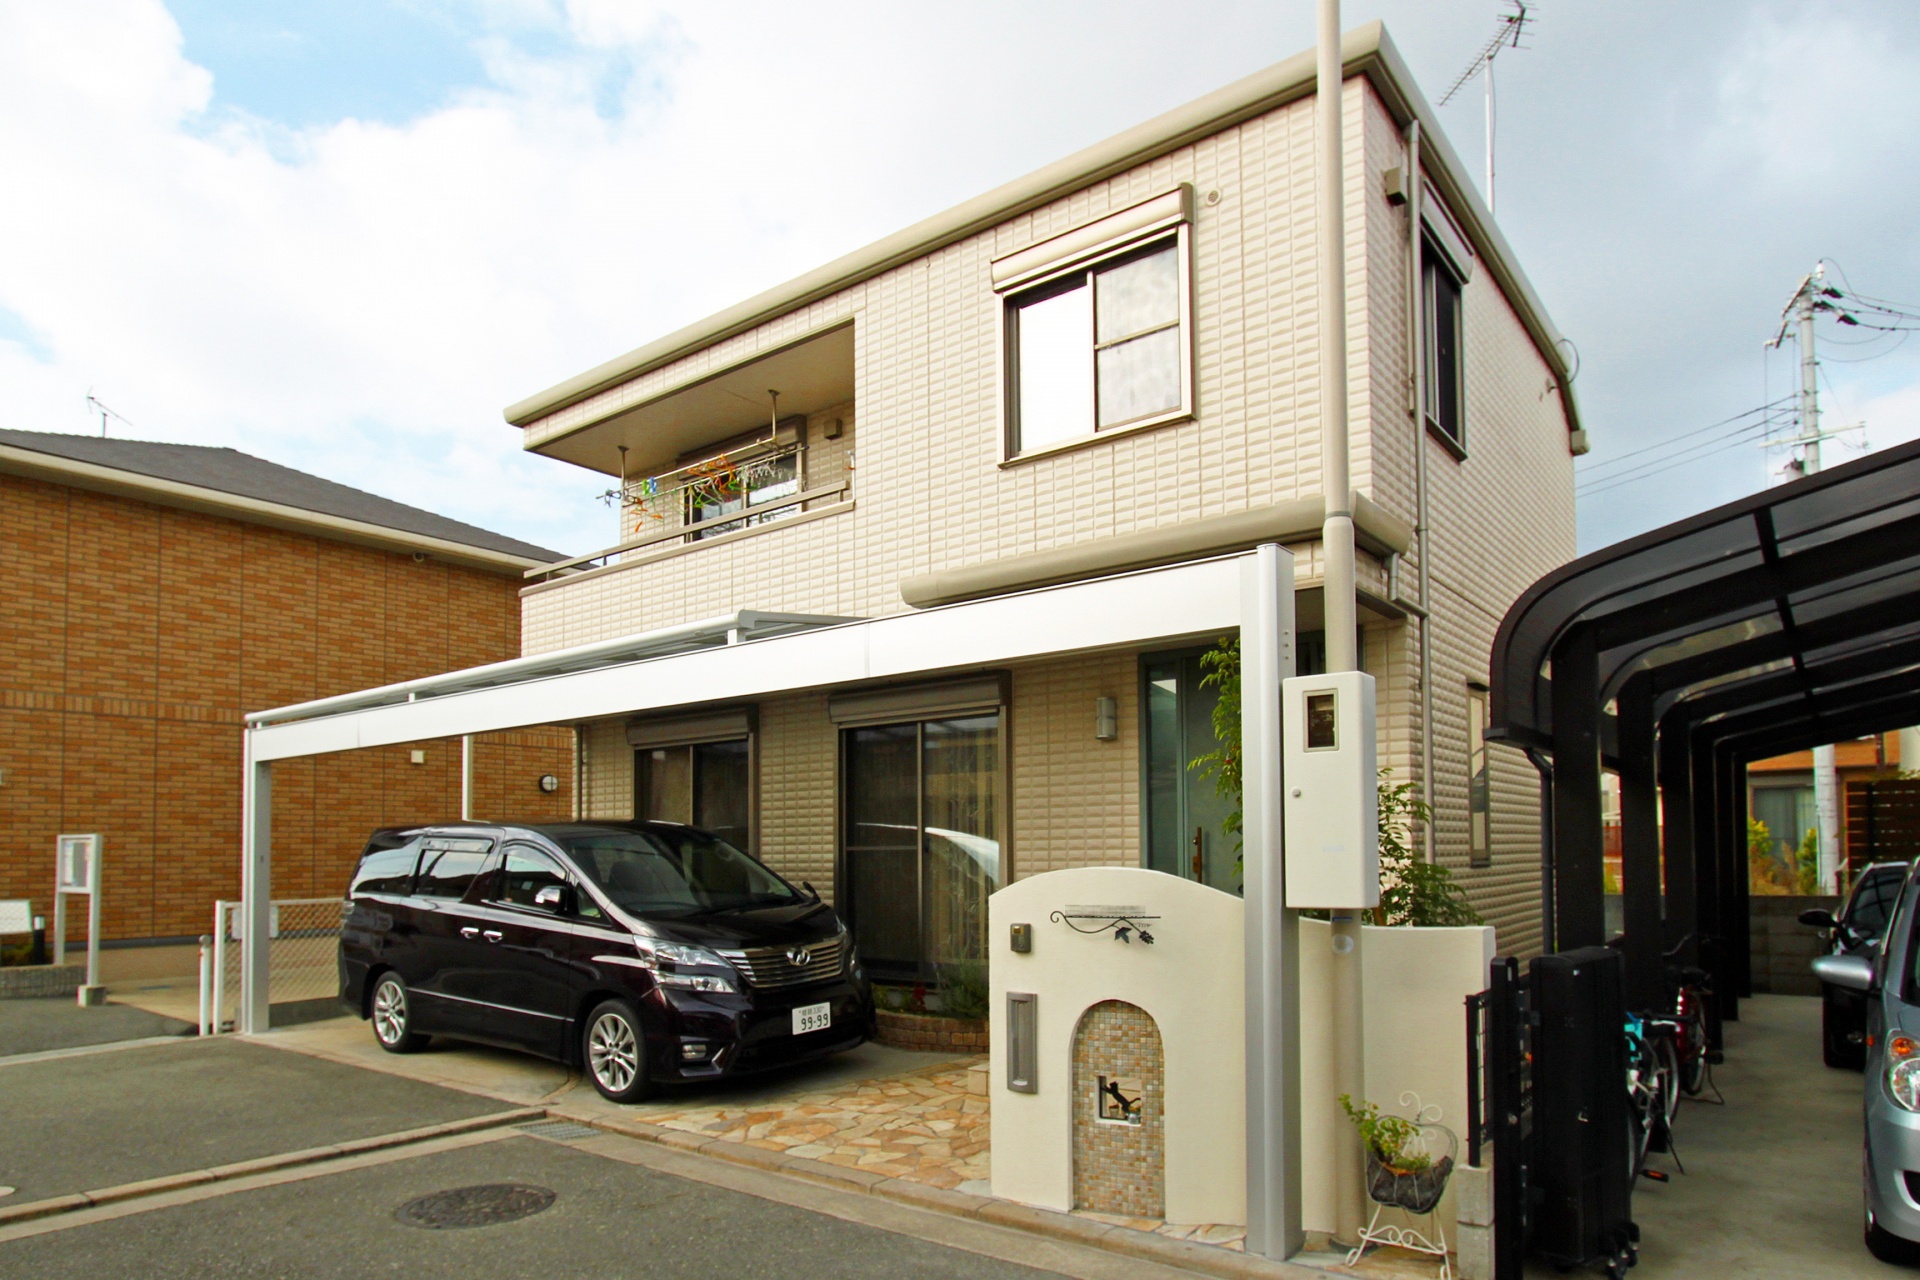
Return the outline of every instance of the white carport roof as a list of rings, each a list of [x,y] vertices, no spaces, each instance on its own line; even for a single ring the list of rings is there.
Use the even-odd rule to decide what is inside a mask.
[[[706,702],[742,700],[811,688],[908,677],[1066,653],[1231,631],[1239,626],[1241,561],[1236,555],[867,620],[749,612],[248,715],[250,759],[259,762],[544,724],[562,724]]]

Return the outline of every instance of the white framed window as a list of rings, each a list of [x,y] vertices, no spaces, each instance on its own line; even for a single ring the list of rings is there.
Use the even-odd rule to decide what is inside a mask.
[[[1000,291],[1004,325],[1004,458],[1010,459],[1075,447],[1111,435],[1190,417],[1193,412],[1192,310],[1186,188],[996,262],[996,288]]]

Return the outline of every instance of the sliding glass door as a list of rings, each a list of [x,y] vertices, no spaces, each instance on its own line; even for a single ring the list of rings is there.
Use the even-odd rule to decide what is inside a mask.
[[[681,822],[706,829],[744,850],[752,849],[751,812],[752,771],[750,741],[743,739],[663,748],[641,749],[636,752],[636,817]]]
[[[985,958],[986,898],[1001,884],[1004,805],[999,713],[849,729],[843,735],[845,794],[845,862],[842,903],[865,963],[878,977],[929,978],[940,964]]]

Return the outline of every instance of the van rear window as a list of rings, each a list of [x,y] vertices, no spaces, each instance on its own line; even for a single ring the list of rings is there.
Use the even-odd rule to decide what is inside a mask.
[[[355,872],[349,891],[349,895],[378,894],[393,894],[402,895],[410,893],[421,842],[414,840],[395,848],[371,850],[364,856]]]

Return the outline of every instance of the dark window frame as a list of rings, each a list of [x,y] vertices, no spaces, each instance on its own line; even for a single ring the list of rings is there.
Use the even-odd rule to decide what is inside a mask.
[[[1428,433],[1437,438],[1458,460],[1467,457],[1467,437],[1464,338],[1464,278],[1443,249],[1428,235],[1421,236],[1421,309],[1423,373],[1422,419]],[[1449,331],[1451,354],[1442,353],[1442,325]]]

